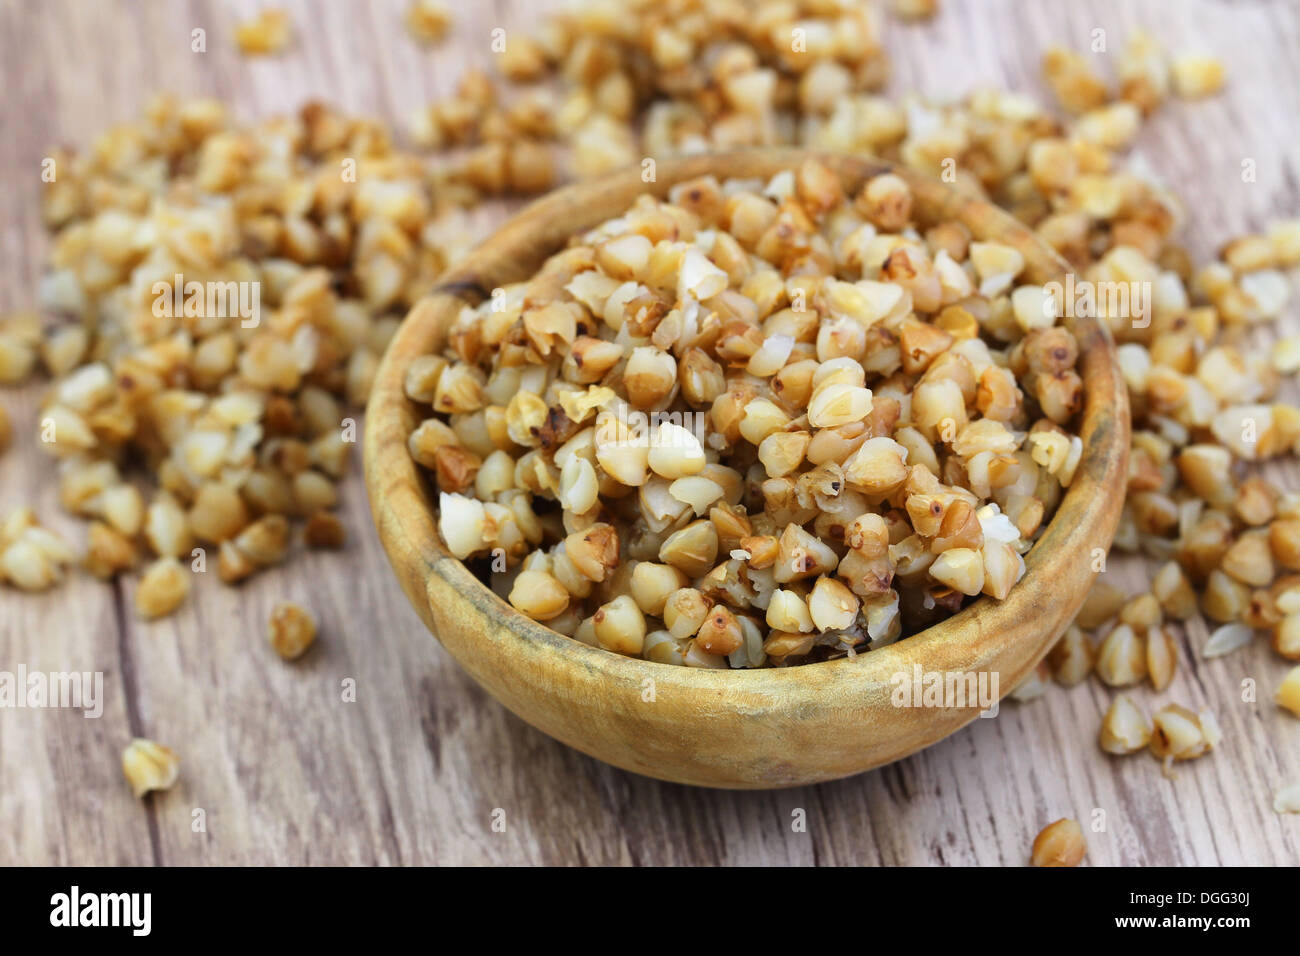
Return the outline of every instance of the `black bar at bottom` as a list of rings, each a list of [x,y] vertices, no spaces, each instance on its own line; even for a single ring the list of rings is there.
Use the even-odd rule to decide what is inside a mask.
[[[906,869],[849,874],[812,870],[797,872],[751,870],[659,872],[647,869],[595,873],[579,869],[537,874],[524,869],[438,873],[369,869],[41,869],[0,869],[0,910],[7,942],[34,936],[131,941],[143,938],[215,944],[242,941],[334,944],[354,938],[375,942],[403,929],[429,937],[434,933],[485,933],[484,943],[513,928],[536,938],[542,927],[594,941],[602,923],[632,934],[667,932],[680,941],[694,930],[733,941],[755,931],[762,937],[784,921],[809,929],[809,920],[834,919],[853,935],[866,928],[874,944],[882,933],[919,944],[935,931],[969,939],[1030,941],[1038,927],[1063,933],[1056,940],[1198,934],[1226,942],[1260,928],[1276,934],[1294,920],[1294,872],[1286,869],[1075,869],[1070,871]],[[672,926],[688,910],[714,915]]]

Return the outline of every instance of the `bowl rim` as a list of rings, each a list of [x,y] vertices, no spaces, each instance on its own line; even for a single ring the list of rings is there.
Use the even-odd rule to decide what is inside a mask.
[[[417,611],[428,594],[419,576],[438,575],[489,620],[499,621],[503,632],[541,652],[557,667],[599,671],[601,676],[619,684],[649,675],[683,689],[746,692],[760,681],[806,703],[848,682],[863,686],[885,680],[929,654],[946,660],[954,650],[973,664],[995,652],[994,642],[1002,627],[1040,609],[1026,599],[1036,584],[1048,587],[1048,553],[1101,540],[1104,551],[1113,536],[1120,508],[1108,496],[1123,496],[1129,441],[1127,397],[1109,330],[1097,318],[1078,316],[1069,324],[1079,340],[1085,399],[1078,432],[1085,445],[1075,478],[1026,558],[1026,573],[1001,603],[982,595],[948,618],[878,649],[836,659],[776,668],[694,668],[625,656],[561,634],[517,611],[444,549],[436,530],[436,488],[407,452],[406,437],[429,412],[406,397],[403,385],[406,367],[431,336],[430,323],[448,324],[460,309],[488,298],[492,288],[526,277],[573,236],[608,219],[600,205],[633,186],[662,198],[675,183],[710,174],[722,179],[755,178],[725,170],[759,165],[793,169],[810,155],[828,163],[844,179],[857,182],[888,171],[907,179],[916,199],[930,207],[924,219],[956,217],[969,225],[984,221],[1005,231],[995,241],[1016,246],[1026,258],[1025,273],[1038,283],[1062,279],[1072,268],[1027,227],[992,203],[959,193],[952,187],[892,162],[815,150],[784,148],[742,150],[657,160],[655,180],[646,183],[638,166],[559,188],[522,208],[440,279],[434,289],[412,307],[391,340],[374,379],[364,427],[365,476],[373,517],[391,562]],[[1095,525],[1076,519],[1093,511],[1084,502],[1101,500]],[[584,209],[586,225],[572,226],[573,208]],[[1052,644],[1048,640],[1025,669],[1033,666]],[[424,519],[397,520],[414,508]],[[1020,674],[1000,692],[1009,694]]]

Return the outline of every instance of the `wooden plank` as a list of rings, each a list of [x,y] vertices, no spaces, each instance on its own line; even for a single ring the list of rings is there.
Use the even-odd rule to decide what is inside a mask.
[[[56,591],[31,597],[0,585],[0,670],[101,672],[105,710],[97,720],[72,710],[0,710],[0,815],[8,822],[0,835],[0,863],[77,863],[99,865],[141,865],[154,860],[151,810],[133,799],[122,780],[119,762],[122,747],[142,729],[134,703],[135,675],[132,661],[124,655],[117,593],[83,574],[75,574]],[[0,312],[32,307],[46,245],[38,204],[41,164],[47,145],[71,136],[54,101],[54,75],[45,64],[59,62],[57,17],[37,16],[37,6],[0,4],[0,61],[5,64],[6,99],[0,110],[0,168],[5,186],[0,193]],[[0,401],[14,422],[16,446],[0,460],[0,514],[22,505],[31,506],[42,522],[79,547],[85,532],[82,524],[59,511],[54,462],[34,449],[39,387],[0,390]],[[92,82],[97,63],[90,62],[86,79]]]
[[[1096,748],[1093,735],[1111,694],[1094,683],[1018,705],[894,766],[841,783],[776,793],[729,793],[688,789],[623,774],[558,745],[503,711],[466,679],[421,626],[388,573],[355,467],[341,506],[350,541],[342,555],[307,554],[234,590],[204,579],[178,616],[144,625],[129,612],[134,580],[111,588],[78,574],[52,594],[33,598],[0,589],[0,668],[103,670],[107,709],[99,721],[66,711],[0,711],[0,863],[466,863],[1019,864],[1039,827],[1060,816],[1106,813],[1107,830],[1088,834],[1091,864],[1293,864],[1300,859],[1300,822],[1272,813],[1272,790],[1300,778],[1300,726],[1270,703],[1284,667],[1262,644],[1222,660],[1198,660],[1205,627],[1189,626],[1179,676],[1166,694],[1136,697],[1213,708],[1224,727],[1224,749],[1164,779],[1150,758],[1109,759]],[[264,4],[256,0],[85,4],[0,0],[0,49],[9,94],[0,108],[0,311],[30,305],[45,248],[37,201],[40,159],[51,142],[84,145],[108,123],[133,118],[152,90],[226,98],[243,117],[285,111],[313,97],[402,123],[415,107],[451,90],[466,65],[490,66],[489,31],[535,23],[553,3],[465,4],[450,42],[432,53],[412,44],[401,27],[402,0],[361,5],[286,1],[298,35],[288,55],[264,61],[242,60],[230,46],[231,25]],[[917,89],[939,96],[989,84],[1043,93],[1037,57],[1052,42],[1085,49],[1095,29],[1105,29],[1112,53],[1135,24],[1154,28],[1172,50],[1210,47],[1229,64],[1229,92],[1204,104],[1170,104],[1147,125],[1138,144],[1138,158],[1188,199],[1187,242],[1203,256],[1234,235],[1300,209],[1300,161],[1286,149],[1300,104],[1299,10],[1289,4],[1098,0],[949,2],[938,20],[923,25],[888,24],[894,94]],[[0,466],[1,507],[32,502],[47,521],[79,543],[85,530],[58,510],[51,462],[21,443]],[[136,732],[175,745],[185,762],[178,787],[142,802],[132,799],[116,769],[120,748]],[[288,598],[312,606],[324,624],[320,647],[297,665],[284,665],[265,647],[264,622],[273,604]],[[34,426],[39,385],[0,393],[24,434]],[[1139,562],[1115,560],[1107,574],[1136,591],[1148,573]],[[1294,490],[1300,466],[1290,461],[1269,469],[1274,480]],[[207,30],[207,53],[190,51],[190,30]],[[1259,702],[1241,702],[1241,680],[1257,681]],[[1242,160],[1254,159],[1258,181],[1242,182]],[[193,831],[193,810],[205,811],[206,833]],[[505,833],[490,827],[496,809],[505,811]],[[356,701],[341,699],[346,679],[355,680]],[[791,829],[798,810],[807,816],[807,832]],[[1300,328],[1294,307],[1282,326]]]

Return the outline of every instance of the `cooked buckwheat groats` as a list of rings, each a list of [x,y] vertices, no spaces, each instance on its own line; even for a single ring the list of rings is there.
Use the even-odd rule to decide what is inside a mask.
[[[1070,430],[1083,401],[1076,340],[1055,318],[1060,306],[1043,287],[1025,283],[1023,255],[1011,246],[978,241],[958,222],[912,224],[910,188],[897,174],[877,175],[850,196],[829,166],[813,158],[764,182],[704,179],[678,184],[665,202],[645,194],[624,214],[577,238],[528,281],[507,287],[459,316],[443,354],[421,357],[407,371],[406,393],[432,413],[410,436],[410,452],[439,488],[439,529],[453,555],[479,563],[492,586],[520,611],[569,636],[629,655],[702,667],[756,667],[818,660],[882,646],[948,615],[979,594],[1004,599],[1024,572],[1023,556],[1054,510],[1080,462],[1083,442]]]
[[[8,583],[24,591],[44,591],[63,579],[66,567],[76,559],[74,553],[59,535],[40,525],[32,511],[27,508],[20,508],[10,512],[0,520],[0,584]]]
[[[288,46],[292,39],[292,23],[288,15],[284,10],[276,8],[264,8],[253,18],[238,24],[235,28],[235,40],[240,51],[246,55],[266,55],[280,53]]]
[[[169,789],[178,780],[180,763],[178,755],[168,747],[147,739],[135,738],[123,751],[121,764],[124,774],[136,797],[141,797],[149,791]]]
[[[56,152],[57,176],[45,187],[44,216],[55,236],[39,299],[48,319],[24,312],[0,319],[0,383],[22,380],[41,362],[54,380],[31,431],[33,443],[57,460],[61,505],[92,522],[83,564],[100,579],[142,568],[135,604],[142,618],[163,617],[184,604],[194,574],[214,567],[223,582],[236,583],[288,557],[297,519],[308,547],[341,547],[344,539],[335,484],[344,477],[378,359],[400,318],[459,250],[459,197],[427,160],[394,147],[384,126],[310,103],[296,115],[240,126],[214,101],[177,102],[161,96],[141,121],[111,129],[85,153]],[[42,528],[0,537],[0,582],[34,590],[56,584],[69,557]],[[9,422],[0,412],[0,446]]]

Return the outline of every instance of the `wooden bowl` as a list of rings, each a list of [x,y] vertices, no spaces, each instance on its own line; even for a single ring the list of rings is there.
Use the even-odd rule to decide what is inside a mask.
[[[844,659],[778,669],[740,670],[696,669],[629,658],[572,640],[518,613],[447,553],[435,531],[435,490],[409,458],[406,439],[423,416],[403,392],[404,373],[412,359],[440,348],[446,331],[465,302],[479,302],[498,286],[527,278],[574,234],[622,213],[642,191],[664,196],[674,183],[700,176],[763,178],[797,165],[806,152],[771,149],[659,161],[655,183],[643,183],[637,169],[557,190],[524,210],[444,277],[429,298],[415,306],[389,346],[373,386],[365,426],[365,473],[374,521],[403,588],[428,628],[480,685],[526,722],[586,754],[639,774],[695,785],[734,788],[788,787],[844,777],[905,757],[943,738],[977,717],[978,708],[893,706],[896,676],[924,672],[995,673],[1004,696],[1036,665],[1073,617],[1093,580],[1093,551],[1109,547],[1121,510],[1126,483],[1129,428],[1127,397],[1108,332],[1091,317],[1074,321],[1086,394],[1082,423],[1083,457],[1071,487],[1028,558],[1026,575],[1001,603],[983,597],[949,619],[887,647]],[[1027,229],[1000,210],[904,169],[892,169],[911,183],[917,220],[960,219],[976,237],[1012,244],[1024,254],[1029,279],[1040,283],[1062,276],[1069,267]],[[852,193],[869,177],[893,168],[868,159],[825,156]]]

